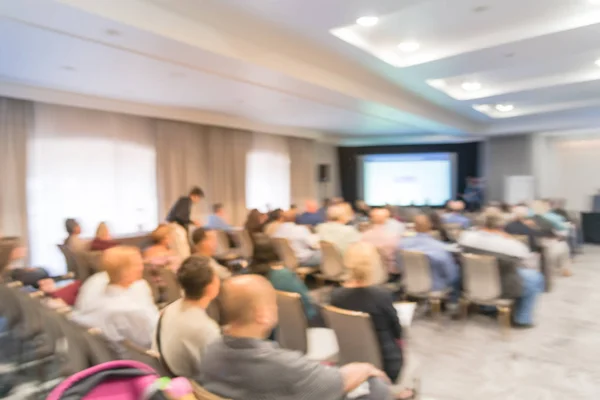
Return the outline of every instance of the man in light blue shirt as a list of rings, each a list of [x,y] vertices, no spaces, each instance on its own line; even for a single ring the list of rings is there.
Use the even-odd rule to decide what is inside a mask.
[[[327,214],[328,222],[318,225],[316,229],[316,232],[320,239],[331,243],[339,250],[341,254],[344,254],[347,248],[352,244],[360,241],[361,236],[357,229],[352,226],[346,225],[342,222],[345,212],[343,205],[339,204],[328,207]]]
[[[464,210],[465,206],[464,202],[460,201],[450,201],[448,204],[448,208],[447,213],[443,217],[443,222],[447,224],[460,224],[464,230],[470,227],[471,223],[470,219],[462,214],[463,209]]]
[[[318,248],[319,237],[311,233],[307,226],[297,225],[295,221],[295,213],[289,210],[284,213],[284,221],[273,235],[274,238],[284,238],[288,240],[293,251],[301,266],[320,266],[321,254]]]
[[[431,229],[431,222],[428,216],[422,214],[416,216],[414,220],[416,233],[415,236],[402,239],[399,245],[399,250],[406,250],[422,252],[427,256],[430,262],[431,272],[433,283],[432,290],[437,291],[452,288],[453,292],[450,300],[455,303],[458,299],[460,292],[460,278],[459,269],[452,255],[446,248],[443,242],[437,240],[430,235]],[[397,261],[402,262],[399,256]]]
[[[206,228],[214,230],[231,231],[232,227],[227,221],[225,210],[223,205],[219,203],[213,205],[213,213],[209,216],[207,221]]]

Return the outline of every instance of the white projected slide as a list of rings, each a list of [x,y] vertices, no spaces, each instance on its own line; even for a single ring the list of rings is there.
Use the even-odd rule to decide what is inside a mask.
[[[421,153],[419,154],[401,154],[367,155],[362,157],[362,179],[363,197],[367,204],[374,205],[419,205],[441,206],[448,200],[454,197],[454,153]]]

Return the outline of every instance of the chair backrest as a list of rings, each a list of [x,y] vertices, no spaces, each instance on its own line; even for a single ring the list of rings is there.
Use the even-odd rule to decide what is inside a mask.
[[[331,243],[326,241],[320,241],[320,246],[322,255],[320,267],[322,273],[326,279],[330,279],[335,280],[339,279],[341,275],[345,272],[345,269],[342,256],[338,249]]]
[[[216,230],[217,242],[217,249],[216,254],[219,255],[223,255],[231,251],[231,248],[228,233],[222,230]]]
[[[240,255],[245,258],[248,259],[252,258],[254,247],[252,239],[250,234],[247,230],[243,230],[240,234]]]
[[[283,238],[272,238],[274,247],[280,258],[286,267],[292,270],[296,270],[299,263],[293,250],[287,239]]]
[[[500,298],[502,292],[499,267],[497,259],[490,255],[483,255],[463,253],[462,256],[464,291],[467,297],[474,302],[481,301],[488,302]]]
[[[308,346],[307,331],[308,325],[302,304],[300,295],[296,293],[277,291],[277,300],[279,321],[277,329],[277,340],[282,348],[299,351],[305,354]]]
[[[167,304],[169,304],[181,298],[182,296],[182,290],[178,283],[177,278],[174,272],[168,268],[163,267],[159,269],[159,273],[162,280],[165,284],[165,295],[164,299]]]
[[[86,340],[90,352],[89,355],[89,360],[91,365],[98,365],[107,362],[117,360],[120,358],[116,349],[112,342],[107,338],[97,329],[90,329],[83,333],[84,340]]]
[[[78,274],[79,274],[77,263],[77,261],[73,253],[66,245],[62,244],[58,244],[57,246],[64,256],[66,261],[67,271],[73,273],[78,280],[79,278]]]
[[[144,364],[150,367],[156,371],[162,376],[169,376],[169,374],[164,367],[160,360],[160,355],[156,352],[152,350],[145,349],[132,342],[128,340],[122,340],[120,344],[125,353],[124,355],[126,359],[130,359]]]
[[[402,261],[404,281],[406,288],[407,294],[425,294],[432,290],[432,282],[431,269],[428,257],[424,253],[415,251],[401,250],[399,256],[401,257]]]
[[[331,306],[324,306],[323,313],[328,326],[333,329],[336,335],[339,348],[338,363],[342,365],[354,362],[361,362],[370,363],[378,368],[382,368],[381,350],[369,315],[365,313],[350,311],[341,309]]]

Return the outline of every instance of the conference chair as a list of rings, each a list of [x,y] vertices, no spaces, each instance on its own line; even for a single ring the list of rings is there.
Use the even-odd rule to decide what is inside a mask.
[[[124,340],[119,343],[124,352],[124,358],[140,362],[153,368],[161,376],[171,376],[166,370],[160,360],[160,355],[156,351],[145,349],[138,345],[128,340]]]
[[[163,307],[181,298],[181,289],[179,286],[175,273],[165,266],[148,264],[144,266],[143,279],[147,281],[152,291],[153,297],[155,301],[159,306]]]
[[[217,259],[225,261],[231,261],[235,259],[241,257],[236,250],[231,248],[229,237],[228,233],[224,231],[220,230],[216,230],[217,242],[217,251],[215,257]]]
[[[248,260],[252,258],[254,247],[252,239],[250,233],[246,230],[241,231],[239,236],[240,244],[239,255],[244,258]]]
[[[499,322],[504,329],[505,336],[509,335],[511,324],[511,312],[514,300],[501,298],[502,291],[498,261],[495,257],[488,255],[481,255],[462,253],[463,277],[463,296],[460,300],[461,312],[464,318],[466,318],[469,304],[474,303],[480,305],[495,306],[498,311],[498,318]]]
[[[306,355],[307,358],[316,361],[324,361],[333,362],[337,359],[338,351],[338,346],[335,334],[333,330],[326,328],[309,328],[307,320],[302,304],[300,295],[296,293],[277,291],[277,301],[278,307],[279,323],[277,327],[276,336],[278,342],[282,348],[298,351]]]
[[[420,299],[427,299],[430,304],[433,313],[437,318],[441,313],[441,301],[447,297],[449,290],[435,291],[432,288],[433,284],[429,259],[424,253],[415,251],[399,250],[399,256],[402,260],[402,265],[404,269],[403,274],[403,282],[405,286],[405,297],[409,296]]]
[[[384,368],[381,356],[381,349],[369,314],[365,313],[341,309],[330,305],[323,306],[323,315],[328,326],[332,328],[335,333],[339,347],[338,365],[343,365],[355,362],[369,363],[380,369]],[[403,350],[403,366],[401,374],[395,383],[403,387],[407,387],[416,388],[420,385],[418,377],[417,364],[413,357],[409,355],[406,346]]]
[[[286,267],[293,271],[303,280],[305,280],[306,276],[314,273],[318,271],[318,268],[302,266],[299,265],[299,262],[288,240],[284,238],[273,238],[273,244],[276,251],[282,261]]]
[[[342,282],[348,278],[344,267],[342,255],[332,243],[325,241],[320,241],[320,245],[322,257],[320,267],[320,272],[316,273],[315,276],[323,285],[327,281],[332,281],[338,283]]]

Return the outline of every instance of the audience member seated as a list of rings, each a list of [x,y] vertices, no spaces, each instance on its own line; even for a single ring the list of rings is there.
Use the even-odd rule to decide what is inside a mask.
[[[321,224],[316,227],[316,232],[320,239],[332,243],[343,255],[349,245],[358,242],[361,238],[360,234],[353,226],[345,225],[344,222],[345,211],[343,205],[333,205],[328,208],[327,213],[328,222]]]
[[[220,264],[213,258],[217,250],[217,241],[216,232],[203,228],[197,228],[192,235],[192,240],[194,247],[194,255],[203,256],[209,258],[211,266],[219,277],[221,279],[226,279],[230,277],[231,273],[228,268]]]
[[[389,206],[385,206],[388,211],[388,217],[386,221],[386,227],[390,232],[399,236],[399,237],[403,236],[406,230],[405,224],[401,222],[397,219],[398,216],[396,211],[397,207]]]
[[[113,247],[118,246],[118,242],[112,239],[112,238],[107,225],[105,222],[101,222],[97,228],[95,237],[92,241],[90,245],[90,251],[103,251]]]
[[[251,400],[340,400],[365,382],[369,382],[370,394],[359,399],[386,399],[393,398],[387,385],[384,381],[385,373],[368,364],[348,364],[339,369],[308,360],[301,353],[279,348],[275,342],[265,340],[278,322],[278,314],[275,290],[266,278],[255,275],[243,275],[232,278],[223,284],[223,306],[229,324],[225,335],[206,348],[200,368],[200,384],[210,392],[225,398]]]
[[[175,375],[197,380],[204,350],[207,345],[221,336],[219,325],[207,315],[206,310],[211,302],[218,296],[220,285],[220,280],[210,265],[210,258],[193,256],[185,260],[177,272],[177,279],[183,291],[183,297],[166,307],[163,311],[154,338],[153,348],[158,351],[169,370]]]
[[[322,206],[318,211],[320,218],[322,221],[326,221],[327,217],[327,210],[330,205],[332,205],[331,202],[332,201],[328,198],[327,198],[323,200],[323,202]]]
[[[438,231],[440,234],[440,238],[442,242],[447,243],[451,243],[454,241],[450,237],[447,230],[444,225],[441,218],[439,213],[435,210],[431,210],[426,214],[429,218],[431,223],[431,227],[433,231]]]
[[[370,207],[367,205],[365,201],[361,200],[357,200],[355,203],[356,211],[357,214],[360,215],[366,219],[368,219],[370,215]]]
[[[307,200],[305,206],[305,212],[300,215],[296,217],[296,223],[300,225],[304,225],[315,226],[319,224],[324,222],[324,219],[321,213],[319,212],[317,203],[313,200]]]
[[[277,238],[282,238],[287,239],[301,266],[319,266],[321,258],[320,250],[318,250],[319,242],[318,236],[311,233],[309,229],[305,226],[296,224],[295,219],[295,213],[291,210],[284,213],[284,221],[272,237]]]
[[[91,288],[88,284],[94,277],[89,278],[81,288],[80,293],[86,300],[85,307],[76,307],[73,317],[76,321],[86,326],[99,328],[108,339],[118,342],[126,339],[145,348],[150,348],[152,341],[152,335],[159,317],[159,312],[155,305],[149,288],[146,282],[142,280],[144,265],[139,249],[133,247],[117,246],[106,250],[102,256],[102,267],[108,277],[108,283],[99,288],[96,280]],[[138,283],[143,282],[145,287]]]
[[[547,249],[546,253],[548,265],[553,269],[559,270],[562,275],[567,277],[572,275],[571,267],[570,252],[569,246],[564,235],[559,234],[555,229],[555,225],[547,218],[549,207],[548,203],[544,201],[539,200],[532,202],[532,215],[531,220],[535,225],[541,245]]]
[[[448,208],[447,212],[443,215],[443,222],[447,224],[460,224],[464,229],[468,228],[471,224],[470,219],[464,215],[462,213],[465,207],[464,202],[460,201],[452,201],[448,203]]]
[[[488,254],[496,256],[500,264],[504,298],[517,298],[513,314],[513,323],[515,327],[527,328],[533,326],[533,313],[537,296],[543,290],[544,282],[543,274],[533,268],[528,268],[532,254],[526,245],[501,230],[503,221],[501,213],[491,212],[483,216],[483,228],[473,231],[464,231],[459,239],[459,244],[467,251]],[[516,271],[517,276],[513,276]]]
[[[389,276],[396,278],[400,275],[396,261],[396,248],[402,237],[392,230],[388,229],[386,223],[389,218],[389,211],[384,208],[372,208],[370,212],[371,224],[369,228],[362,234],[362,240],[375,246],[381,256],[381,259],[387,269]]]
[[[266,216],[257,209],[252,209],[249,213],[247,217],[246,221],[244,225],[244,229],[249,233],[251,238],[253,238],[253,234],[262,233],[265,225],[266,220]]]
[[[284,266],[277,255],[269,238],[264,235],[256,235],[252,260],[248,268],[248,272],[263,276],[268,279],[276,290],[287,292],[298,293],[301,297],[305,313],[309,322],[318,317],[317,311],[311,300],[309,291],[305,284],[297,277],[295,273]]]
[[[144,263],[165,266],[175,272],[180,265],[182,260],[171,248],[173,229],[171,225],[162,224],[151,233],[152,245],[143,250]]]
[[[414,219],[416,234],[415,236],[404,238],[400,243],[399,248],[402,250],[417,251],[423,253],[428,257],[431,269],[432,283],[432,291],[438,291],[448,289],[452,289],[452,293],[449,299],[453,306],[457,303],[460,293],[460,272],[452,254],[446,248],[445,244],[431,236],[431,221],[427,215],[419,214]],[[401,257],[397,260],[401,265]]]
[[[89,244],[88,242],[81,239],[80,237],[81,231],[81,227],[79,223],[74,219],[70,218],[65,221],[65,226],[68,236],[64,241],[64,245],[68,247],[71,251],[78,252],[84,251],[88,250]]]
[[[528,240],[528,244],[531,252],[535,252],[539,253],[541,249],[537,241],[538,232],[532,227],[536,225],[532,222],[527,220],[529,212],[528,206],[520,205],[512,208],[513,221],[504,226],[504,230],[509,234],[514,235],[527,236]]]
[[[219,203],[213,205],[213,214],[209,215],[207,222],[205,227],[209,229],[214,230],[231,231],[232,227],[229,223],[226,214],[225,209],[223,205]]]
[[[347,265],[350,275],[350,279],[344,283],[343,287],[334,289],[331,298],[331,305],[340,308],[369,314],[379,343],[381,356],[383,363],[383,369],[390,380],[395,383],[399,378],[403,363],[403,354],[401,344],[402,330],[396,310],[393,304],[393,295],[382,287],[372,285],[373,279],[378,267],[371,252],[371,246],[365,243],[360,243],[352,246],[348,251],[346,259],[358,260]]]
[[[264,227],[264,232],[267,236],[272,237],[279,228],[279,227],[284,221],[284,213],[282,209],[277,209],[270,212],[266,223]]]

